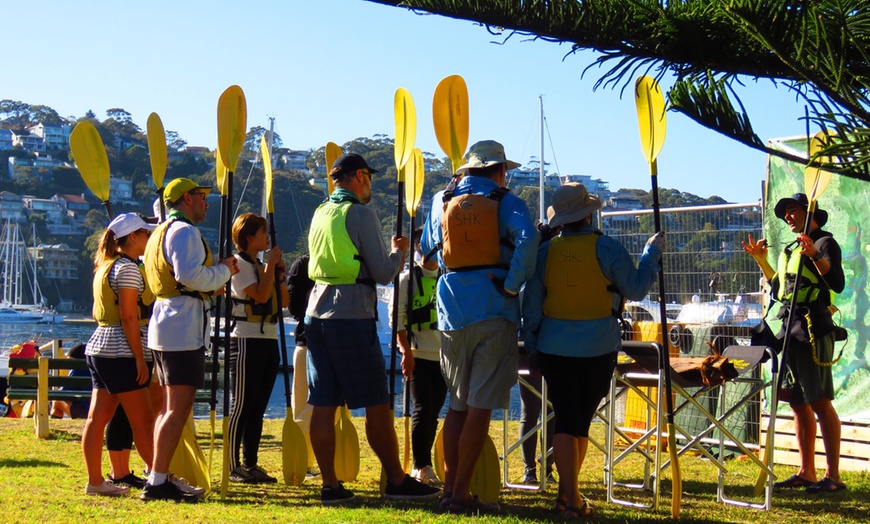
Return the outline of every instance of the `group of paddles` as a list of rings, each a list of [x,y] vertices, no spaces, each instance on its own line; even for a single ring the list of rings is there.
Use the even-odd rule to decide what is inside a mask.
[[[371,200],[372,177],[379,173],[361,156],[327,144],[328,196],[314,213],[308,235],[308,255],[286,270],[275,240],[271,156],[265,140],[261,143],[268,219],[249,213],[232,219],[233,175],[246,135],[245,97],[238,86],[227,88],[218,102],[217,186],[222,196],[218,255],[215,259],[195,225],[206,218],[208,188],[181,177],[162,187],[167,155],[162,125],[154,114],[147,123],[152,169],[161,207],[160,223],[129,213],[112,218],[95,260],[94,315],[99,325],[85,350],[95,385],[82,443],[88,471],[87,494],[121,495],[136,486],[142,499],[194,502],[211,487],[211,452],[207,462],[197,444],[190,413],[196,390],[202,388],[207,346],[218,364],[218,344],[225,348],[223,442],[220,494],[226,498],[229,482],[268,483],[277,481],[257,464],[264,412],[281,363],[288,362],[281,311],[288,305],[297,320],[293,409],[286,365],[283,376],[288,408],[282,435],[283,482],[300,486],[317,460],[323,505],[343,505],[356,497],[346,486],[359,472],[359,444],[348,410],[364,408],[367,438],[381,465],[380,494],[394,500],[438,499],[438,508],[453,513],[499,511],[499,458],[488,432],[492,411],[506,407],[518,373],[518,331],[522,330],[532,372],[546,379],[555,415],[553,450],[559,480],[553,508],[566,518],[590,517],[595,511],[579,490],[579,477],[596,408],[607,393],[621,342],[619,319],[624,301],[644,299],[656,280],[664,297],[661,257],[665,247],[658,200],[656,159],[665,137],[664,102],[658,86],[647,76],[638,80],[635,90],[643,151],[651,169],[656,233],[649,238],[637,266],[621,243],[594,228],[602,202],[581,184],[567,183],[554,192],[544,239],[525,202],[506,188],[507,171],[518,167],[495,140],[480,140],[468,149],[468,94],[463,78],[451,75],[437,85],[432,103],[436,138],[453,165],[454,178],[433,197],[430,215],[417,227],[416,212],[422,196],[424,167],[421,150],[414,147],[417,115],[412,97],[404,88],[395,92],[395,163],[398,175],[396,230],[387,247]],[[73,155],[85,181],[109,210],[108,161],[95,128],[83,121],[70,137]],[[391,359],[387,367],[376,332],[377,286],[393,283]],[[401,461],[394,420],[395,374],[400,353],[405,385],[405,451]],[[666,392],[673,487],[673,515],[678,517],[681,488],[670,391]],[[108,480],[101,473],[102,437],[107,424],[119,457]],[[137,477],[126,464],[132,442],[147,466],[147,478]],[[117,413],[126,413],[127,438],[114,437]],[[216,392],[211,391],[211,446],[214,450]],[[438,433],[438,415],[449,392],[448,413]],[[287,274],[310,285],[288,291]],[[404,210],[409,214],[412,245],[403,234]],[[413,440],[409,432],[410,396],[414,397]],[[670,390],[670,365],[665,365],[665,385]],[[408,252],[415,254],[403,273]]]

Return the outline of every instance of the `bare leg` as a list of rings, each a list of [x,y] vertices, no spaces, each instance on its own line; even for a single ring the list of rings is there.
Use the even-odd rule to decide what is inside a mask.
[[[137,452],[145,463],[148,471],[152,469],[154,458],[154,419],[150,401],[150,396],[147,388],[124,393],[118,395],[119,400],[126,414],[133,432],[133,437]],[[127,450],[125,463],[127,472],[129,474],[129,450]]]
[[[825,476],[837,482],[841,481],[839,473],[840,444],[841,440],[841,422],[837,413],[830,400],[826,399],[821,399],[814,402],[810,405],[812,409],[818,417],[826,455],[827,467]]]
[[[119,451],[113,450],[108,450],[111,467],[110,477],[113,479],[119,479],[125,477],[131,473],[129,466],[129,460],[131,453],[131,449],[124,449]]]
[[[816,431],[816,420],[811,407],[807,404],[790,404],[794,414],[795,429],[799,453],[801,461],[801,465],[797,475],[804,479],[815,483],[817,479],[814,462]]]
[[[335,423],[336,406],[314,406],[311,419],[310,434],[311,442],[321,473],[323,486],[338,487],[338,481],[335,471],[335,448],[336,444]]]
[[[93,486],[100,486],[104,480],[102,473],[102,457],[103,439],[106,425],[113,415],[118,404],[117,397],[108,393],[104,388],[92,389],[91,402],[88,417],[85,423],[82,436],[82,449],[88,473],[88,482]]]
[[[472,496],[470,489],[471,478],[483,448],[484,443],[488,435],[491,413],[489,409],[476,408],[469,406],[464,424],[459,438],[457,451],[458,457],[453,486],[453,494],[454,498],[470,502]]]
[[[312,406],[307,403],[308,387],[307,376],[305,371],[307,364],[307,346],[296,346],[293,355],[293,362],[294,368],[291,397],[294,420],[297,422],[305,437],[308,450],[308,467],[314,467],[314,454],[310,437],[310,428],[312,413]]]
[[[443,439],[445,471],[444,489],[445,493],[453,493],[459,458],[459,442],[461,434],[467,418],[467,411],[456,411],[450,407],[446,416],[443,428]]]
[[[153,471],[162,474],[168,473],[171,460],[179,441],[183,428],[186,423],[192,407],[196,389],[192,386],[182,386],[163,386],[164,394],[163,409],[158,423],[154,428],[154,444]]]
[[[386,472],[388,480],[394,487],[399,485],[405,480],[405,473],[400,463],[397,436],[388,403],[379,405],[366,407],[366,433],[371,447],[380,460]]]

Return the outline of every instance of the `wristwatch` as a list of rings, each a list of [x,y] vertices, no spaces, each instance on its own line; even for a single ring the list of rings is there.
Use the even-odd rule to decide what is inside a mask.
[[[814,262],[820,261],[823,257],[823,256],[820,250],[817,250],[817,252],[813,257],[812,255],[811,260],[816,261]]]

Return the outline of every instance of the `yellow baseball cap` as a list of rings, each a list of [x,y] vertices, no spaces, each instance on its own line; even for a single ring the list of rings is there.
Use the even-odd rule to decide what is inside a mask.
[[[176,178],[168,183],[165,187],[163,197],[165,202],[173,202],[179,199],[186,193],[196,190],[201,190],[205,193],[206,197],[211,190],[213,186],[202,186],[190,179],[186,178]]]

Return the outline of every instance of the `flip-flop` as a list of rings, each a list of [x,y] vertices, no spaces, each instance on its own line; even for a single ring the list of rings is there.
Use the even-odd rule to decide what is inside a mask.
[[[847,487],[844,483],[835,481],[828,477],[825,477],[820,481],[806,487],[806,493],[827,493],[837,491],[842,491],[847,489]]]
[[[779,482],[775,482],[773,486],[775,490],[785,489],[789,489],[806,488],[814,484],[812,481],[800,477],[796,474],[795,474],[784,480]]]

